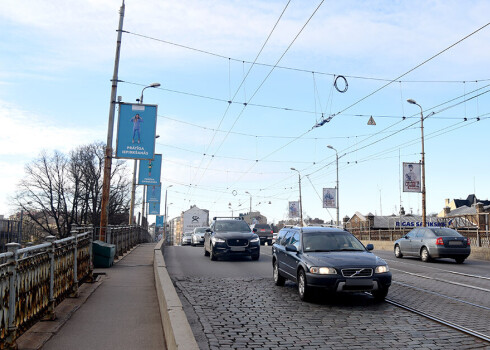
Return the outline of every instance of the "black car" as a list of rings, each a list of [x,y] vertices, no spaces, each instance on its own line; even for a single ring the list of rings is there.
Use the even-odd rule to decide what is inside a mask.
[[[401,258],[404,256],[413,256],[420,257],[422,261],[427,262],[436,258],[450,258],[455,259],[456,263],[461,264],[471,254],[470,240],[453,229],[441,227],[419,227],[413,229],[403,237],[394,242],[394,253],[397,258]]]
[[[231,256],[249,256],[254,260],[258,260],[260,256],[260,240],[257,234],[251,230],[247,223],[242,218],[228,217],[224,218],[214,217],[209,229],[206,230],[204,237],[204,255],[209,256],[211,260],[216,260],[220,257]]]
[[[386,262],[369,251],[375,248],[370,243],[365,247],[355,236],[349,232],[339,228],[323,227],[288,227],[281,230],[272,249],[273,278],[276,285],[283,286],[286,279],[296,282],[301,300],[308,300],[311,296],[313,288],[322,288],[329,293],[340,292],[370,292],[377,301],[383,301],[391,284],[392,275]]]
[[[252,229],[256,229],[256,232],[260,239],[260,242],[263,246],[266,242],[268,245],[272,245],[273,235],[273,230],[270,224],[255,224],[253,226],[252,224]]]

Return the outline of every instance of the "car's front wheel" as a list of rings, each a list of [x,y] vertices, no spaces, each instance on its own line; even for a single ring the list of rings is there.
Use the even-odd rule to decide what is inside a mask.
[[[388,293],[388,288],[383,287],[371,292],[375,300],[375,301],[379,302],[384,301]]]
[[[254,261],[255,261],[259,260],[260,256],[260,254],[253,254],[255,255],[251,255],[251,259]]]
[[[279,274],[278,264],[277,259],[275,262],[274,260],[273,271],[273,276],[275,285],[280,286],[284,286],[285,282],[285,278]]]
[[[209,256],[209,253],[206,249],[205,245],[203,246],[204,252],[204,256],[207,256],[205,257]]]
[[[210,260],[215,261],[217,260],[217,258],[214,252],[214,249],[211,245],[209,255],[210,256]]]
[[[430,262],[431,258],[427,248],[425,247],[424,246],[421,250],[420,255],[422,261],[425,262]]]
[[[297,282],[298,288],[298,292],[301,300],[304,301],[309,301],[311,298],[311,287],[308,286],[306,278],[306,274],[303,269],[300,269],[298,273]]]
[[[402,258],[403,256],[403,254],[402,253],[399,245],[396,245],[394,249],[394,253],[396,258]]]

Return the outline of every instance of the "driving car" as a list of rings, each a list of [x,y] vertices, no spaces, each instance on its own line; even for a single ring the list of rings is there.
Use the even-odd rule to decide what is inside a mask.
[[[272,227],[268,224],[255,224],[251,226],[252,229],[256,229],[256,232],[260,239],[261,246],[262,244],[263,246],[266,242],[268,245],[272,245],[273,235],[273,231]]]
[[[232,256],[250,256],[252,260],[258,260],[260,256],[260,240],[258,236],[241,217],[214,217],[210,227],[206,231],[204,237],[204,255],[209,256],[212,261],[216,260],[221,257]]]
[[[394,253],[396,258],[401,258],[404,256],[412,256],[419,257],[422,261],[427,262],[437,258],[450,258],[455,259],[456,263],[461,264],[471,254],[470,240],[459,233],[456,230],[444,227],[417,227],[410,231],[403,237],[394,242]]]
[[[371,243],[365,247],[353,234],[340,228],[313,226],[308,227],[289,227],[280,229],[276,242],[272,247],[272,262],[274,283],[278,286],[284,286],[286,279],[296,283],[300,299],[306,301],[310,300],[314,289],[326,291],[326,294],[341,293],[370,292],[376,301],[384,300],[391,284],[392,275],[386,262],[371,252],[375,248]]]
[[[205,232],[208,227],[199,227],[195,228],[192,234],[191,241],[191,245],[194,246],[204,244],[204,236]]]
[[[181,241],[181,245],[189,245],[191,244],[192,236],[192,232],[188,231],[190,232],[185,232],[182,237]]]

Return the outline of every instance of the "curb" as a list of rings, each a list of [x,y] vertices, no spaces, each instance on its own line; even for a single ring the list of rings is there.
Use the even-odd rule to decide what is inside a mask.
[[[164,240],[160,240],[154,248],[154,267],[155,281],[159,306],[167,350],[181,349],[188,350],[200,350],[184,311],[183,307],[168,273],[161,248]]]

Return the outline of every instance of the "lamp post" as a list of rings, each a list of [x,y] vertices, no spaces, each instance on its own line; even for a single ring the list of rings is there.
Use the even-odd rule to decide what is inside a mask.
[[[164,223],[164,235],[165,239],[167,239],[166,232],[167,214],[168,208],[167,203],[167,199],[168,189],[174,185],[168,185],[165,192],[165,200]]]
[[[424,140],[423,119],[424,119],[423,114],[423,110],[421,106],[414,100],[412,99],[408,99],[407,102],[411,104],[417,105],[420,109],[421,123],[421,143],[422,145],[421,152],[422,160],[421,158],[422,176],[422,215],[423,227],[426,227],[426,196],[425,173],[425,159],[424,144]]]
[[[302,228],[303,224],[303,220],[302,205],[301,187],[301,177],[300,173],[297,169],[293,168],[290,169],[297,172],[298,172],[299,182],[299,193],[300,215],[300,225]]]
[[[135,158],[134,162],[133,173],[132,188],[131,197],[130,212],[129,225],[133,224],[134,210],[135,194],[136,182],[137,162],[137,161]],[[159,83],[152,83],[142,89],[141,95],[139,100],[137,100],[139,104],[143,104],[143,98],[144,90],[147,88],[155,88],[161,86],[161,84]],[[143,224],[144,213],[144,209],[145,193],[143,195],[142,223]],[[146,188],[146,187],[144,185],[143,190],[144,193]],[[156,138],[160,137],[157,134],[155,138]]]
[[[250,207],[249,212],[251,215],[252,211],[252,195],[247,191],[244,192],[247,194],[249,194],[250,198]]]
[[[332,146],[330,145],[326,146],[336,152],[336,173],[337,181],[336,188],[336,208],[337,214],[336,221],[337,221],[336,225],[340,225],[339,218],[339,182],[338,163],[338,159],[339,159],[337,150]]]

